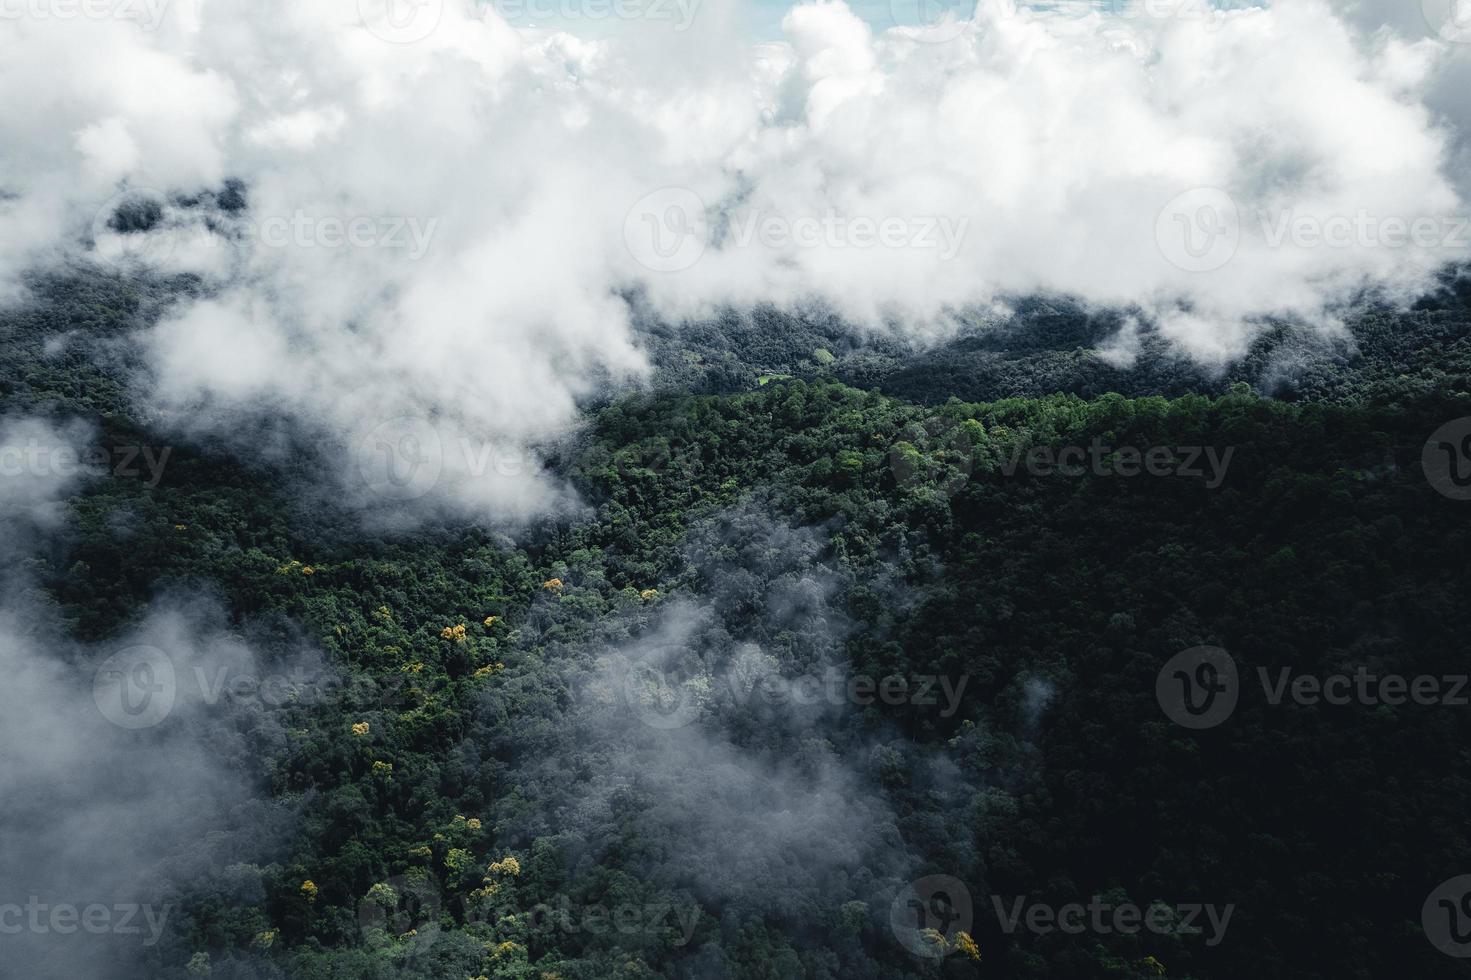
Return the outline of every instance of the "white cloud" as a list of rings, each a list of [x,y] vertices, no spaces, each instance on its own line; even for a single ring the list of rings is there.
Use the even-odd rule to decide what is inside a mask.
[[[28,547],[37,533],[48,531],[61,524],[66,498],[98,470],[88,450],[89,427],[75,420],[61,424],[35,417],[0,417],[0,538],[0,557],[12,561]]]
[[[731,41],[732,6],[702,4],[685,30],[642,13],[598,41],[512,28],[496,14],[452,2],[422,6],[438,19],[365,23],[356,2],[231,4],[169,4],[154,31],[126,19],[63,22],[34,16],[0,22],[8,51],[0,82],[14,96],[0,112],[1,207],[0,261],[15,269],[83,240],[118,184],[194,196],[236,176],[248,184],[248,212],[167,203],[148,234],[97,233],[103,258],[204,274],[216,294],[185,305],[148,335],[159,407],[224,432],[265,406],[328,429],[343,446],[340,482],[361,484],[363,445],[427,425],[442,445],[437,475],[418,499],[484,519],[531,515],[558,495],[534,476],[474,464],[565,433],[584,394],[645,371],[619,291],[635,285],[667,316],[695,315],[722,304],[825,302],[867,328],[883,323],[933,330],[954,310],[1045,289],[1138,311],[1199,358],[1238,353],[1260,317],[1278,315],[1331,327],[1341,306],[1368,285],[1407,298],[1445,261],[1466,256],[1454,222],[1467,209],[1457,189],[1466,106],[1463,50],[1382,4],[1295,0],[1217,14],[1192,4],[1163,16],[1159,3],[1107,13],[1070,6],[1043,12],[997,0],[980,5],[975,22],[928,30],[873,30],[839,2],[800,5],[787,15],[780,45]]]

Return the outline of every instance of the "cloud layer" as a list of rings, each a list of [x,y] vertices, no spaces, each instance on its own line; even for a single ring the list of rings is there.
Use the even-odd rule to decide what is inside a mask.
[[[1395,5],[1298,0],[1222,12],[1202,3],[1023,6],[986,0],[971,20],[876,32],[839,1],[793,7],[777,44],[733,41],[734,7],[574,3],[566,10],[605,38],[513,28],[502,7],[469,8],[455,0],[390,10],[371,0],[303,4],[115,1],[67,17],[57,0],[33,0],[0,21],[7,105],[0,108],[0,269],[24,270],[76,255],[126,273],[193,271],[208,287],[142,336],[151,369],[138,388],[177,428],[240,438],[265,414],[319,430],[343,499],[397,513],[416,508],[516,521],[562,501],[525,450],[567,432],[581,399],[645,373],[625,297],[635,290],[665,317],[699,316],[721,305],[824,303],[860,327],[942,332],[951,314],[1034,292],[1059,292],[1138,313],[1203,360],[1231,357],[1266,316],[1327,326],[1365,290],[1405,300],[1468,249],[1458,177],[1468,46]]]

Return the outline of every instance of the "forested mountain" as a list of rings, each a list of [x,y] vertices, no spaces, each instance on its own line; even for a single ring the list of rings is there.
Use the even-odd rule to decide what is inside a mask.
[[[1430,433],[1471,412],[1471,316],[1456,282],[1409,313],[1370,308],[1332,338],[1276,329],[1243,360],[1209,372],[1142,331],[1134,368],[1116,354],[1126,318],[1043,300],[920,349],[878,336],[862,342],[830,318],[761,311],[679,326],[645,323],[655,382],[590,403],[585,431],[546,452],[548,470],[576,490],[576,506],[514,533],[443,520],[402,533],[366,534],[352,509],[301,489],[328,458],[283,424],[276,454],[244,459],[132,404],[130,331],[192,285],[78,277],[34,283],[36,302],[0,319],[0,403],[7,418],[82,419],[110,463],[75,487],[53,532],[32,541],[15,517],[23,593],[12,616],[83,666],[143,635],[166,650],[178,679],[177,709],[154,725],[112,735],[118,799],[133,799],[125,775],[172,739],[193,739],[239,787],[198,793],[199,836],[147,859],[142,894],[175,910],[156,943],[115,950],[153,977],[278,978],[1157,978],[1460,976],[1460,963],[1426,942],[1420,910],[1437,884],[1471,870],[1466,824],[1471,708],[1450,704],[1317,702],[1273,694],[1280,677],[1464,675],[1471,513],[1421,472]],[[1199,646],[1226,650],[1241,680],[1234,712],[1205,728],[1175,723],[1157,688],[1170,658]],[[1154,929],[1029,927],[1028,908],[1074,903],[1157,910]]]
[[[1405,313],[1368,304],[1344,315],[1343,330],[1327,333],[1278,324],[1257,338],[1243,358],[1209,366],[1192,360],[1138,318],[1110,310],[1091,310],[1065,298],[1019,300],[1004,314],[962,316],[923,344],[906,333],[861,335],[825,312],[791,313],[769,309],[727,314],[699,323],[670,325],[646,315],[643,329],[666,388],[719,393],[743,391],[776,377],[834,380],[921,403],[938,403],[952,397],[974,401],[1068,393],[1090,398],[1116,392],[1134,397],[1150,395],[1224,394],[1231,384],[1244,381],[1260,392],[1282,400],[1396,400],[1409,392],[1431,391],[1468,373],[1466,311],[1471,298],[1471,278],[1447,276],[1441,289]]]

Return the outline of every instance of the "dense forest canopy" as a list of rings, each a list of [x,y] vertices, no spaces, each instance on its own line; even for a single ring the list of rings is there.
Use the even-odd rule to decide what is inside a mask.
[[[1467,713],[1448,680],[1464,672],[1471,506],[1424,468],[1430,434],[1471,414],[1471,318],[1462,281],[1404,313],[1370,307],[1332,337],[1279,328],[1219,372],[1163,355],[1126,363],[1110,353],[1127,318],[1042,299],[918,351],[879,335],[856,342],[827,317],[758,310],[676,328],[649,317],[641,335],[659,369],[653,384],[590,401],[584,431],[541,452],[549,474],[575,490],[575,503],[529,527],[496,529],[450,518],[368,533],[353,506],[310,488],[333,457],[287,421],[261,418],[279,449],[253,456],[137,407],[130,331],[196,285],[87,275],[31,283],[36,302],[0,320],[0,435],[11,449],[59,438],[81,462],[48,500],[8,507],[6,739],[55,725],[51,749],[66,776],[8,792],[3,816],[48,848],[0,857],[1,899],[29,902],[41,859],[63,868],[74,893],[148,908],[140,934],[81,935],[63,954],[157,978],[998,977],[1450,977],[1460,965],[1427,943],[1420,912],[1437,885],[1471,869],[1465,825]],[[1229,714],[1192,727],[1162,709],[1172,658],[1202,647],[1237,677]],[[1311,686],[1342,675],[1437,679],[1433,702],[1381,695],[1333,704]],[[42,660],[80,683],[77,699],[44,703],[31,679]],[[122,710],[105,678],[146,679],[160,700]]]
[[[0,748],[0,980],[1373,980],[1458,978],[1471,962],[1471,668],[1471,0],[0,0]]]

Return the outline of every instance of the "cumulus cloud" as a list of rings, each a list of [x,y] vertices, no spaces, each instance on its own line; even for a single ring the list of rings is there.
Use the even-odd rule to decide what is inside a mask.
[[[563,499],[525,451],[565,433],[583,399],[646,372],[626,298],[635,292],[668,319],[705,315],[720,306],[825,304],[862,329],[944,330],[953,314],[1048,291],[1130,311],[1203,360],[1230,358],[1271,316],[1326,327],[1364,293],[1407,300],[1466,252],[1462,133],[1467,48],[1379,1],[1282,0],[1267,7],[1115,3],[1030,5],[985,0],[970,21],[878,30],[839,1],[794,6],[776,43],[735,42],[732,5],[611,4],[629,20],[591,23],[592,4],[566,7],[599,37],[514,28],[500,7],[431,2],[398,19],[371,3],[114,3],[111,16],[62,18],[43,0],[0,22],[8,55],[0,80],[16,97],[0,110],[0,265],[15,270],[77,252],[126,271],[194,272],[208,287],[142,336],[152,370],[138,388],[179,427],[248,438],[243,425],[264,411],[321,428],[345,499],[397,513],[430,507],[480,518],[525,518]]]

